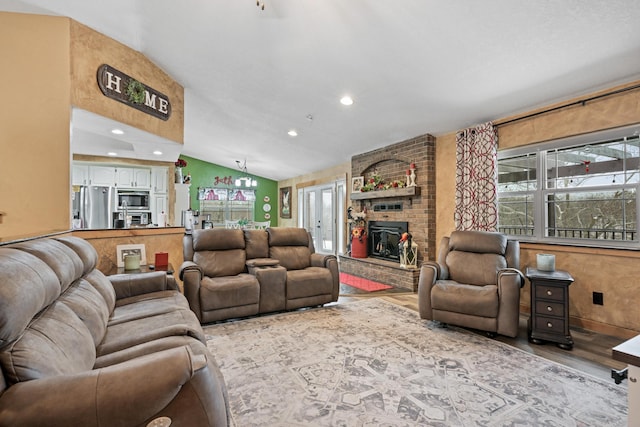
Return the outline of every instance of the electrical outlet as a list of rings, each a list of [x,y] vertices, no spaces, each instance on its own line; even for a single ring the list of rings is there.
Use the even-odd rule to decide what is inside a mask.
[[[593,292],[593,304],[598,305],[603,305],[603,293],[601,292]]]

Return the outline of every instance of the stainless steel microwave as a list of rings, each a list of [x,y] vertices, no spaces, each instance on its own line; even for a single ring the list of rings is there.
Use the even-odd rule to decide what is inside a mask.
[[[124,206],[126,206],[128,210],[143,210],[147,211],[150,210],[150,195],[149,191],[118,190],[117,197],[117,202],[118,210],[120,211],[124,210]]]

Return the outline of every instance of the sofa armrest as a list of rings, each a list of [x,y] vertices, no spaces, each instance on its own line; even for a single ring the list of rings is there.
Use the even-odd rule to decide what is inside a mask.
[[[158,417],[167,416],[177,425],[224,425],[227,415],[224,400],[224,384],[215,384],[220,378],[211,369],[205,355],[194,355],[188,346],[166,350],[144,356],[119,364],[75,375],[58,376],[18,383],[6,390],[0,398],[0,426],[31,425],[44,425],[52,427],[78,425],[86,426],[95,425],[113,426],[118,425],[145,425]]]
[[[434,317],[432,315],[431,296],[431,291],[436,281],[440,278],[441,272],[440,266],[437,262],[429,261],[425,261],[421,266],[418,287],[418,301],[420,318],[430,320]]]
[[[276,259],[270,258],[254,258],[246,261],[245,265],[246,263],[247,268],[256,268],[265,267],[278,266],[280,261]]]
[[[191,309],[196,315],[199,321],[202,322],[202,313],[200,303],[200,294],[201,282],[204,277],[204,273],[201,267],[192,261],[186,261],[181,265],[179,276],[183,283],[183,291]]]
[[[109,276],[108,277],[115,291],[117,300],[121,299],[153,292],[168,290],[180,290],[173,276],[168,274],[164,271],[157,271],[143,274],[120,274]]]
[[[497,333],[503,335],[513,337],[517,336],[519,325],[519,313],[520,291],[525,282],[523,274],[518,270],[514,268],[507,268],[499,270],[497,278],[498,293],[499,299],[499,308],[497,320]]]
[[[203,272],[201,267],[194,262],[192,261],[184,261],[180,268],[179,273],[179,278],[184,281],[184,275],[188,272],[197,272],[199,275],[199,281],[200,279],[201,281],[204,276]]]
[[[327,254],[312,253],[310,257],[310,265],[313,267],[320,267],[329,269],[331,273],[332,277],[332,300],[337,302],[339,295],[340,286],[339,267],[337,259],[335,255]]]
[[[327,264],[332,257],[335,258],[335,256],[333,255],[328,254],[312,253],[310,257],[310,265],[316,267],[327,267]]]

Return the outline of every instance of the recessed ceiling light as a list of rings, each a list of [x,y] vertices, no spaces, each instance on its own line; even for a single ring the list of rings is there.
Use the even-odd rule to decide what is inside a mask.
[[[298,135],[297,131],[294,129],[292,129],[288,131],[288,135],[292,137],[294,137]]]
[[[340,103],[346,106],[348,106],[352,105],[354,101],[353,100],[350,96],[346,95],[348,96],[344,96],[340,99]]]
[[[120,129],[114,128],[116,129],[112,129],[111,132],[112,133],[116,135],[123,135],[124,133],[124,131]]]
[[[163,152],[158,150],[157,150],[153,151],[154,156],[155,155],[158,155],[159,156],[163,154]]]
[[[108,152],[107,155],[110,156],[117,156],[119,155],[115,152]]]

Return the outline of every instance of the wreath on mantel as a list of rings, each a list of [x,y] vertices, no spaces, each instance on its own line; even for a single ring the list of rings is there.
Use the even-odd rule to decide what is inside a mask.
[[[129,101],[136,104],[142,104],[145,100],[145,86],[140,82],[134,79],[131,79],[128,84],[125,93],[128,97]]]

